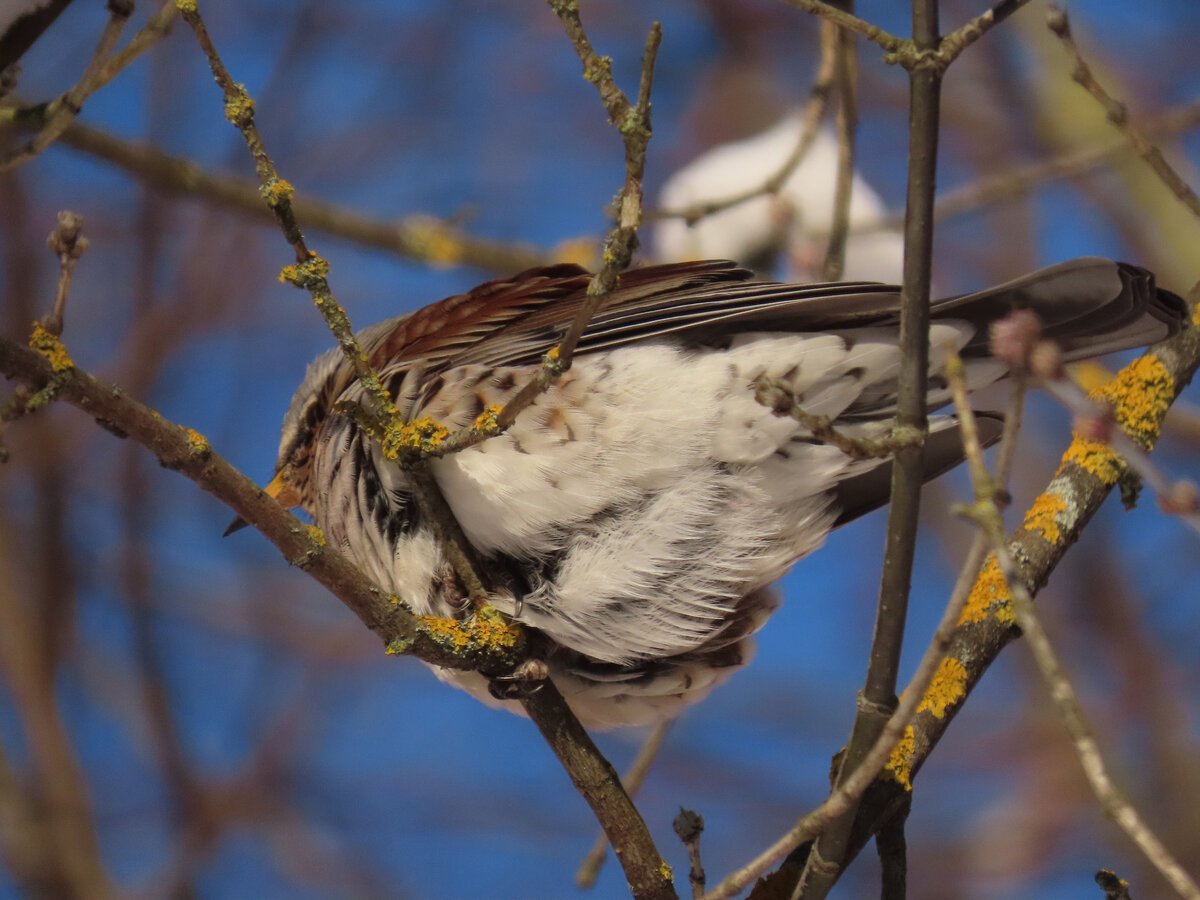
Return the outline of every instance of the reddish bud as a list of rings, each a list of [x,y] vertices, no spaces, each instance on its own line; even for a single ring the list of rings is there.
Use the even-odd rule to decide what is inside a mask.
[[[1041,322],[1036,313],[1027,309],[1019,309],[992,323],[990,330],[990,350],[994,357],[1015,367],[1028,368],[1030,355],[1041,334]]]

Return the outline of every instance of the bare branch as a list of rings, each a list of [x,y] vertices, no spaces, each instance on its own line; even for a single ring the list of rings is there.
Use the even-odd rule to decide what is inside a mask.
[[[167,0],[158,14],[152,18],[121,53],[113,56],[115,46],[133,10],[133,0],[109,0],[108,5],[110,16],[91,59],[79,81],[71,89],[50,103],[31,108],[0,108],[0,118],[13,122],[37,123],[41,128],[29,142],[0,156],[0,172],[20,165],[36,156],[57,140],[79,113],[85,100],[106,84],[166,33],[176,14],[175,0]]]
[[[835,119],[838,144],[838,160],[831,225],[826,254],[821,269],[821,278],[826,281],[840,281],[844,268],[847,237],[849,228],[850,206],[855,166],[855,144],[858,121],[857,95],[858,62],[856,41],[852,32],[839,28],[836,37],[836,78],[838,102]]]
[[[621,782],[631,799],[636,797],[661,747],[666,734],[674,720],[666,720],[654,726],[649,735],[643,743],[630,767],[622,777]],[[584,859],[575,877],[576,885],[585,890],[593,886],[605,861],[609,844],[607,837],[602,831]]]
[[[366,246],[385,250],[406,258],[441,265],[469,265],[504,274],[557,261],[560,255],[554,249],[544,250],[525,244],[491,240],[470,235],[450,222],[427,214],[413,213],[396,221],[372,219],[359,212],[297,191],[291,200],[296,219],[305,223],[305,229],[321,231]],[[277,222],[274,211],[264,202],[260,187],[250,180],[208,172],[189,159],[169,155],[153,147],[123,140],[75,121],[62,133],[61,143],[118,166],[149,185],[172,194],[197,197],[232,208],[265,221]]]
[[[911,42],[893,35],[865,20],[821,0],[783,0],[787,3],[862,36],[870,40],[891,53],[898,53],[911,46]]]
[[[1089,66],[1076,45],[1070,30],[1067,14],[1056,6],[1051,6],[1047,19],[1047,26],[1057,35],[1066,51],[1072,56],[1074,63],[1072,78],[1084,88],[1103,107],[1110,122],[1123,133],[1135,150],[1155,172],[1163,182],[1194,215],[1200,218],[1200,199],[1190,187],[1166,161],[1157,147],[1151,144],[1142,133],[1130,123],[1127,108],[1124,103],[1112,97],[1096,80]]]

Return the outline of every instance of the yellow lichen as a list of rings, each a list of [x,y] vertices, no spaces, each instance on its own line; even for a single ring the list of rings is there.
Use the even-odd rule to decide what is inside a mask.
[[[58,337],[45,329],[40,322],[35,324],[29,340],[29,346],[48,360],[55,372],[66,372],[73,368],[73,360]]]
[[[285,266],[281,271],[279,277],[280,282],[290,283],[297,287],[308,288],[317,285],[327,277],[330,269],[330,264],[314,252],[309,251],[309,258],[305,261]]]
[[[475,419],[472,428],[478,433],[489,436],[493,435],[499,432],[499,426],[497,418],[504,406],[495,404],[486,407],[482,413]]]
[[[660,859],[660,873],[665,880],[672,881],[674,876],[672,867],[664,860]]]
[[[428,454],[434,453],[449,434],[449,430],[429,416],[426,416],[388,429],[381,439],[381,446],[385,455],[390,459],[397,459],[402,451],[407,450]]]
[[[490,607],[483,607],[471,621],[471,629],[476,639],[481,643],[493,649],[508,648],[515,646],[520,636],[519,628],[513,625],[502,613]]]
[[[1037,534],[1050,543],[1057,543],[1062,535],[1057,516],[1066,511],[1066,502],[1060,495],[1053,493],[1043,493],[1037,497],[1025,515],[1023,525],[1026,530]]]
[[[197,4],[196,0],[176,0],[176,6],[183,14],[195,14],[197,11]]]
[[[326,546],[326,540],[322,530],[314,525],[306,525],[305,527],[310,539],[317,545],[322,546]],[[397,603],[399,602],[398,598],[392,597],[393,601]]]
[[[235,95],[227,97],[224,108],[225,118],[236,126],[244,127],[252,121],[255,107],[253,99],[248,96],[243,85],[239,84]]]
[[[1192,326],[1200,327],[1200,304],[1197,304],[1193,309],[1191,320]]]
[[[1099,393],[1113,404],[1116,418],[1126,432],[1145,447],[1151,447],[1158,436],[1160,425],[1174,397],[1174,380],[1162,362],[1153,354],[1146,354],[1124,368],[1110,384]]]
[[[1093,475],[1106,485],[1115,484],[1122,472],[1123,463],[1119,455],[1112,450],[1108,444],[1075,436],[1062,458],[1063,463],[1074,463]]]
[[[205,437],[198,432],[190,428],[184,427],[183,430],[186,436],[189,450],[192,455],[206,455],[211,452],[211,446]]]
[[[1000,570],[994,555],[990,555],[979,575],[968,597],[959,620],[959,624],[983,622],[991,611],[1001,623],[1011,624],[1014,620],[1011,604],[1011,598],[1006,581]]]
[[[485,608],[469,620],[462,622],[448,618],[426,615],[416,616],[419,626],[438,642],[459,651],[473,644],[495,650],[515,647],[521,632],[497,611]]]
[[[452,619],[428,615],[418,615],[417,619],[420,627],[441,643],[447,643],[457,649],[461,649],[469,643],[470,639],[461,622]]]
[[[274,207],[291,200],[295,193],[294,188],[289,182],[282,178],[274,177],[260,187],[260,193],[270,206]]]
[[[959,660],[950,657],[943,659],[925,695],[918,706],[917,713],[928,712],[938,719],[944,718],[947,709],[959,702],[964,696],[967,678],[967,670]]]
[[[913,725],[906,726],[904,735],[893,750],[889,759],[884,767],[884,771],[890,774],[893,779],[908,791],[912,791],[911,774],[911,763],[915,745]]]

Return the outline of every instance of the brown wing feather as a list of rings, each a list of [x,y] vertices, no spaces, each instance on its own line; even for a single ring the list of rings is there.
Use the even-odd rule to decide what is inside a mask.
[[[629,270],[587,328],[577,350],[584,354],[660,335],[686,332],[689,340],[703,342],[746,331],[824,331],[895,322],[900,302],[899,287],[874,283],[788,284],[752,281],[752,273],[731,261],[711,260],[658,265]],[[371,356],[374,363],[423,360],[427,373],[454,364],[532,365],[558,340],[582,307],[591,275],[579,266],[565,264],[528,270],[508,279],[495,280],[430,305],[401,320]],[[1175,295],[1155,288],[1152,275],[1135,267],[1097,258],[1083,258],[1052,266],[990,290],[934,301],[933,317],[964,319],[977,326],[979,336],[965,348],[965,355],[986,354],[986,326],[1016,306],[1032,306],[1043,317],[1047,333],[1060,341],[1071,359],[1147,343],[1172,333],[1183,316],[1183,304]]]

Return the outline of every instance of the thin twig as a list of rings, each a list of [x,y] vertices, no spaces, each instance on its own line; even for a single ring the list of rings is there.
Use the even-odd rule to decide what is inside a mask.
[[[762,196],[778,194],[806,156],[815,139],[831,93],[833,89],[837,55],[837,26],[822,24],[820,48],[820,58],[816,75],[802,115],[800,137],[796,145],[783,164],[760,184],[750,189],[722,198],[697,202],[685,208],[649,210],[645,217],[651,221],[673,218],[683,218],[690,226],[706,217]]]
[[[1032,597],[1022,581],[1003,535],[1002,524],[997,517],[991,524],[980,522],[992,536],[994,554],[1011,596],[1016,621],[1029,645],[1061,719],[1069,734],[1085,774],[1106,816],[1123,831],[1184,900],[1200,900],[1200,886],[1178,862],[1112,780],[1076,694],[1035,611]]]
[[[783,0],[789,4],[860,35],[870,40],[891,53],[898,53],[911,46],[911,42],[891,34],[871,23],[821,0]]]
[[[947,65],[994,26],[998,25],[1029,2],[1029,0],[1001,0],[997,4],[944,37],[940,42],[939,54]]]
[[[63,211],[58,214],[57,227],[48,238],[47,243],[52,252],[59,256],[60,270],[54,306],[52,312],[41,320],[42,327],[48,332],[56,337],[61,336],[63,331],[65,310],[76,265],[81,256],[87,251],[89,244],[88,238],[81,236],[83,217],[69,211]]]
[[[850,436],[837,428],[830,417],[811,414],[801,407],[795,394],[785,381],[762,376],[755,382],[755,400],[777,414],[790,416],[806,428],[814,438],[821,442],[837,448],[851,458],[858,460],[891,458],[900,448],[917,446],[924,438],[918,430],[894,426],[889,433],[877,438],[859,438]]]
[[[471,265],[503,275],[560,260],[562,254],[552,248],[543,250],[529,244],[486,239],[465,233],[457,224],[431,215],[414,213],[394,221],[374,220],[351,208],[331,203],[298,191],[291,200],[297,220],[304,222],[306,231],[320,231],[366,246],[382,249],[402,257],[442,266]],[[154,147],[126,141],[75,121],[62,134],[60,143],[115,165],[157,189],[181,196],[194,196],[267,221],[276,222],[275,213],[264,201],[260,187],[254,180],[208,172],[190,159],[169,155]]]
[[[907,845],[904,827],[912,804],[908,803],[881,827],[876,836],[876,844],[881,870],[881,900],[907,900]]]
[[[906,203],[904,271],[899,328],[900,368],[897,391],[897,427],[923,436],[927,431],[926,403],[929,348],[929,299],[931,282],[933,235],[933,201],[936,178],[942,69],[936,66],[910,67],[910,124],[908,181]],[[895,694],[915,549],[920,492],[924,479],[924,440],[896,451],[893,467],[884,562],[870,660],[852,731],[834,783],[839,786],[851,775],[877,741],[896,705]],[[853,807],[845,812],[817,837],[792,896],[817,900],[825,897],[840,873],[854,819]],[[940,39],[937,0],[912,0],[913,43],[918,51],[936,51]]]
[[[281,178],[269,156],[254,121],[254,103],[243,85],[233,79],[222,61],[193,0],[181,0],[179,8],[207,59],[214,77],[225,98],[225,115],[241,134],[254,160],[262,195],[295,254],[296,264],[284,269],[281,278],[308,290],[343,352],[373,406],[370,414],[379,417],[382,426],[400,421],[400,416],[387,392],[355,338],[349,318],[334,297],[327,279],[329,264],[307,248],[295,215],[291,200],[295,189]]]
[[[1018,197],[1042,185],[1053,181],[1073,178],[1128,154],[1134,150],[1127,140],[1117,140],[1108,145],[1068,151],[1045,160],[1023,165],[948,191],[938,198],[935,208],[935,215],[938,222],[1000,202]],[[1200,126],[1200,101],[1195,101],[1144,120],[1141,131],[1148,137],[1160,138],[1176,135]],[[890,218],[878,227],[898,224],[898,218]]]
[[[662,35],[660,22],[652,23],[643,52],[637,102],[633,105],[615,82],[611,72],[611,60],[596,53],[582,25],[577,4],[566,0],[546,0],[562,23],[583,65],[585,79],[595,86],[613,124],[621,134],[625,152],[625,180],[614,201],[615,224],[606,235],[603,253],[604,264],[589,282],[586,299],[559,342],[545,354],[539,372],[493,417],[485,417],[449,436],[435,451],[439,455],[455,453],[507,430],[520,413],[570,369],[576,347],[590,321],[619,283],[619,275],[631,262],[643,216],[642,188],[647,146],[651,137],[650,100],[655,62]]]
[[[165,34],[176,13],[175,0],[167,0],[160,12],[144,26],[125,49],[114,57],[114,49],[133,10],[133,0],[109,0],[108,5],[110,16],[91,59],[79,81],[63,95],[49,103],[32,109],[7,107],[0,110],[0,118],[12,121],[37,121],[41,128],[30,141],[0,156],[0,172],[32,159],[57,140],[78,115],[85,100],[113,78]]]
[[[679,815],[673,820],[673,829],[684,845],[689,857],[689,882],[692,889],[693,900],[703,900],[706,877],[702,864],[700,850],[700,840],[704,827],[704,819],[692,810],[681,808]]]
[[[72,0],[45,0],[34,6],[30,6],[13,17],[10,7],[7,11],[10,17],[0,38],[0,74],[18,62],[22,57],[70,4]]]
[[[665,720],[655,725],[643,743],[626,773],[620,779],[631,800],[636,797],[661,747],[666,734],[674,720]],[[576,872],[575,881],[578,887],[585,889],[593,887],[606,858],[609,845],[608,837],[602,831]]]
[[[37,321],[31,339],[31,346],[52,348],[61,336],[64,328],[65,310],[76,265],[90,244],[88,238],[82,235],[82,217],[70,211],[59,211],[56,227],[47,238],[47,246],[59,259],[60,271],[53,310]],[[0,408],[0,463],[8,461],[8,451],[3,442],[3,437],[9,423],[49,402],[53,397],[59,383],[65,376],[59,369],[50,383],[35,392],[28,383],[20,383]]]
[[[854,33],[838,27],[835,42],[837,48],[836,79],[838,101],[835,118],[838,146],[838,161],[831,224],[826,253],[821,269],[821,280],[832,282],[840,280],[844,270],[855,162],[855,146],[858,121],[857,104],[857,45]],[[828,23],[823,23],[823,28],[830,27]]]
[[[1127,106],[1112,96],[1099,84],[1073,38],[1066,12],[1052,4],[1047,17],[1047,26],[1058,37],[1064,48],[1072,56],[1074,63],[1072,78],[1084,88],[1104,109],[1108,119],[1127,139],[1136,151],[1183,204],[1196,216],[1200,218],[1200,199],[1191,188],[1166,161],[1158,148],[1149,142],[1143,133],[1130,123]]]

